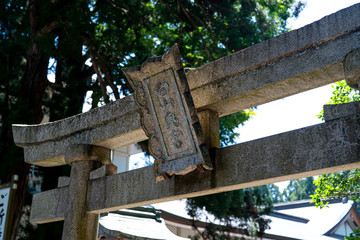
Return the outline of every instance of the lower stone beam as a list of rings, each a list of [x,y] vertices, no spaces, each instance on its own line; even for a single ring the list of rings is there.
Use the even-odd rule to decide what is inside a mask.
[[[114,175],[92,180],[89,182],[86,208],[88,212],[98,213],[138,206],[179,199],[211,194],[266,184],[356,168],[360,168],[360,126],[359,103],[351,103],[343,106],[330,106],[327,110],[327,122],[325,123],[260,139],[216,150],[214,164],[214,170],[200,174],[196,172],[183,176],[176,176],[168,181],[164,181],[156,184],[154,178],[154,170],[152,166]],[[31,221],[39,223],[61,220],[64,215],[64,210],[67,203],[67,197],[64,188],[57,189],[37,194],[34,197],[31,215]],[[351,114],[343,109],[351,110]]]

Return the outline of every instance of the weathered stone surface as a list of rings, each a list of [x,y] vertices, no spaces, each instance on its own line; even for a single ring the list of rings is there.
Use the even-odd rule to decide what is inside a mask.
[[[138,109],[132,96],[128,96],[118,101],[112,102],[104,106],[92,109],[90,111],[57,121],[49,123],[34,125],[30,125],[31,127],[22,128],[27,125],[16,124],[13,129],[14,135],[14,141],[17,145],[22,147],[28,145],[56,140],[81,132],[85,132],[92,129],[106,127],[102,129],[103,134],[109,136],[103,136],[109,138],[111,137],[111,133],[107,133],[106,128],[112,128],[106,125],[107,124],[125,116],[130,120],[136,120],[136,118],[130,118],[134,112],[136,113]],[[82,138],[81,140],[85,141],[87,140],[96,142],[101,140],[94,135],[100,134],[98,130],[97,132],[87,132],[87,136]]]
[[[166,179],[173,175],[184,175],[194,170],[197,166],[208,170],[212,169],[212,164],[210,160],[208,150],[205,145],[199,121],[184,71],[179,50],[176,44],[161,57],[154,57],[150,58],[140,66],[125,68],[123,70],[128,80],[135,92],[135,99],[140,108],[142,127],[149,138],[149,151],[155,160],[154,164],[155,168],[157,182]]]
[[[70,178],[66,176],[61,176],[58,178],[58,182],[57,186],[58,188],[66,186],[68,186],[70,181]]]
[[[128,145],[147,139],[147,138],[140,125],[140,116],[137,105],[135,103],[132,95],[125,98],[102,107],[96,108],[88,112],[58,121],[45,124],[27,126],[25,125],[13,125],[14,140],[17,145],[24,147],[25,161],[34,164],[47,167],[63,165],[66,164],[64,156],[66,149],[73,144],[91,144],[111,149],[113,149]]]
[[[235,112],[272,101],[305,91],[341,80],[345,78],[343,63],[345,56],[354,49],[360,47],[360,30],[357,31],[342,35],[328,41],[322,42],[315,46],[310,46],[307,48],[300,48],[298,52],[295,52],[250,68],[224,78],[215,80],[196,88],[191,89],[195,104],[198,110],[209,109],[219,113],[221,117]],[[253,51],[257,50],[255,44]]]
[[[314,23],[297,30],[286,33],[203,66],[187,74],[195,106],[198,111],[210,109],[222,116],[317,87],[343,79],[345,76],[343,63],[345,56],[354,50],[360,48],[360,3],[328,16]],[[80,143],[91,144],[113,149],[141,141],[147,138],[140,126],[139,110],[134,101],[133,97],[129,96],[106,106],[94,109],[89,112],[49,124],[32,126],[14,125],[13,130],[14,140],[17,145],[24,147],[26,162],[44,166],[54,166],[65,164],[64,155],[67,146]]]
[[[220,148],[220,142],[219,121],[219,117],[218,113],[211,110],[205,110],[198,113],[199,119],[202,129],[205,141],[206,144],[209,149],[212,148]]]
[[[65,153],[65,160],[67,164],[72,165],[75,161],[75,163],[79,161],[94,161],[99,162],[103,164],[107,164],[111,163],[111,150],[103,147],[96,146],[85,144],[73,144],[68,147]]]
[[[337,119],[352,116],[354,112],[360,112],[360,102],[348,102],[350,103],[331,105],[324,105],[324,118],[326,122]]]
[[[347,84],[351,87],[358,90],[360,89],[360,48],[359,48],[352,51],[345,57],[344,64],[345,75]]]
[[[30,216],[32,216],[32,221],[39,224],[64,220],[65,212],[67,208],[69,193],[68,195],[69,187],[60,187],[58,188],[42,192],[41,194],[37,194],[33,195],[31,211]]]
[[[190,72],[187,76],[191,90],[192,89],[200,88],[215,81],[225,79],[238,74],[241,72],[252,69],[262,65],[263,66],[278,59],[298,53],[304,53],[304,50],[308,50],[312,48],[316,48],[320,45],[326,42],[330,42],[335,39],[343,35],[347,35],[350,31],[357,31],[359,27],[360,17],[360,4],[357,4],[337,12],[296,30],[291,31],[237,52],[228,56],[224,57],[200,67]]]
[[[71,167],[70,182],[68,188],[68,198],[67,207],[65,213],[65,219],[64,223],[62,236],[62,240],[97,240],[98,224],[98,214],[90,213],[85,212],[86,203],[86,199],[88,187],[88,182],[91,170],[97,169],[101,163],[96,161],[88,160],[83,161],[79,160],[71,163]]]
[[[98,231],[98,222],[99,218],[98,214],[90,213],[86,213],[86,199],[88,191],[88,182],[90,178],[90,173],[105,164],[109,164],[111,162],[110,158],[111,154],[110,150],[102,147],[85,144],[78,144],[69,146],[65,154],[65,160],[71,167],[70,180],[68,188],[68,198],[67,207],[65,213],[65,218],[62,237],[63,240],[96,240]]]
[[[88,212],[97,213],[172,200],[205,195],[293,179],[312,176],[327,173],[352,169],[360,167],[360,115],[358,111],[347,114],[345,118],[339,118],[317,125],[252,141],[216,150],[215,155],[215,170],[201,174],[190,174],[183,176],[177,176],[166,182],[156,183],[150,180],[154,170],[152,166],[97,179],[89,182],[86,208]],[[65,195],[60,197],[64,199],[56,199],[63,192],[63,188],[36,194],[34,200],[37,210],[31,214],[32,221],[43,222],[62,219],[65,214],[61,211],[67,203]],[[44,206],[38,202],[53,202],[52,206]]]
[[[117,173],[117,166],[111,163],[110,163],[90,172],[90,180],[99,178],[115,174]]]

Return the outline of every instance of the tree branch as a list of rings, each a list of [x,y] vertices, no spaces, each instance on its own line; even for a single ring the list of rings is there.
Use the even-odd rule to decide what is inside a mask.
[[[210,34],[211,35],[217,40],[223,44],[228,51],[230,51],[230,50],[227,43],[219,38],[218,38],[216,34],[212,32],[208,25],[200,18],[194,14],[190,12],[190,14],[194,17],[207,29]],[[206,19],[210,22],[211,22],[211,20],[205,10],[201,5],[198,0],[195,0],[195,1],[204,14]]]
[[[102,81],[105,85],[104,80],[101,75],[101,71],[100,68],[102,69],[105,75],[105,80],[107,83],[111,88],[115,97],[115,99],[120,99],[120,95],[117,87],[111,80],[111,74],[108,67],[100,59],[99,63],[95,60],[99,58],[96,53],[94,44],[92,42],[88,37],[85,37],[85,44],[88,46],[91,58],[93,61],[93,66],[96,73],[100,81]]]
[[[58,23],[55,21],[54,21],[50,23],[45,26],[39,31],[38,30],[38,34],[36,35],[43,37],[48,33],[57,28],[58,28]]]
[[[205,49],[205,51],[211,60],[212,61],[214,61],[215,60],[208,48],[208,47],[204,38],[204,37],[199,30],[197,25],[196,24],[190,16],[189,14],[189,10],[184,6],[181,4],[180,0],[177,0],[179,6],[183,11],[185,14],[185,15],[193,26],[199,35]]]
[[[106,2],[111,6],[122,11],[127,15],[128,15],[128,10],[125,9],[117,5],[116,6],[116,2],[115,4],[114,1],[109,0],[105,0],[105,2]]]
[[[180,45],[180,41],[181,43],[180,35],[181,37],[180,32],[182,35],[183,29],[183,20],[169,7],[166,3],[161,0],[158,0],[159,2],[165,6],[169,13],[173,14],[178,20],[180,23],[181,28],[180,29],[179,38],[178,43],[179,41],[179,47]],[[185,32],[186,35],[190,38],[191,38],[187,32]]]
[[[100,84],[102,94],[104,98],[104,101],[107,102],[109,101],[109,96],[107,92],[105,83],[103,77],[102,79],[102,74],[100,69],[97,63],[95,55],[95,48],[93,44],[91,42],[89,38],[85,37],[85,43],[87,46],[89,50],[90,55],[92,60],[92,66],[94,70],[97,75],[97,78]]]
[[[117,87],[111,80],[111,76],[110,72],[108,68],[105,64],[101,64],[101,68],[103,69],[105,75],[105,79],[113,91],[116,100],[120,99],[119,91],[118,91]]]

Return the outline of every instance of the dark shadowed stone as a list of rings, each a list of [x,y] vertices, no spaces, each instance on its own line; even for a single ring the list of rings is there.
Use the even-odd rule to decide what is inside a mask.
[[[345,58],[344,63],[345,75],[347,84],[351,87],[358,90],[360,89],[360,48],[359,48],[350,52]]]
[[[324,118],[326,122],[337,119],[342,118],[355,115],[353,114],[356,113],[360,113],[360,102],[351,102],[349,103],[342,104],[328,105],[324,105]]]

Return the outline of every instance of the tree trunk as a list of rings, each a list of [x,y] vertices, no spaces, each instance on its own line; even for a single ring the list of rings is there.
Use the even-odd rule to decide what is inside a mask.
[[[37,15],[37,4],[36,0],[29,0],[30,20],[32,41],[27,54],[26,64],[24,74],[21,81],[21,99],[19,102],[19,107],[22,114],[19,120],[21,123],[34,124],[40,123],[43,118],[43,114],[42,109],[43,103],[42,99],[47,85],[47,73],[49,58],[44,52],[40,50],[38,45],[34,40],[40,33],[45,34],[44,32],[40,32],[40,28],[36,25]],[[22,214],[29,177],[30,165],[24,162],[22,162],[16,171],[19,177],[18,186],[15,196],[14,205],[14,211],[13,215],[11,236],[10,240],[15,240],[17,233],[19,224]]]

